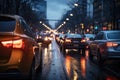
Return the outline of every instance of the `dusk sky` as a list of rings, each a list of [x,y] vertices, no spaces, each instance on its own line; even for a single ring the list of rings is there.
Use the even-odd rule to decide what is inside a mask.
[[[65,13],[66,13],[67,10],[69,10],[69,6],[67,4],[69,0],[46,0],[47,2],[47,18],[50,19],[60,20],[62,15]],[[50,21],[51,22],[49,22],[51,26],[52,24],[53,29],[55,26],[56,21]]]

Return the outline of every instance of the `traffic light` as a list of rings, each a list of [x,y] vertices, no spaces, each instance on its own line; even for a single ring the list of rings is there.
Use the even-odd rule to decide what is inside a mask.
[[[93,28],[97,30],[98,28],[98,26],[96,26]]]
[[[86,32],[89,32],[91,30],[87,29],[86,28]]]
[[[81,23],[81,28],[84,29],[84,25],[85,24]]]
[[[103,29],[101,30],[107,30],[107,27],[105,26],[101,28]]]

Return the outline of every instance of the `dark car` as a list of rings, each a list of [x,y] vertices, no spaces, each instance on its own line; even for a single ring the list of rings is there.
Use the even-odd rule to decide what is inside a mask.
[[[34,75],[37,69],[40,65],[40,64],[35,62],[38,56],[35,56],[39,54],[38,50],[38,46],[36,41],[35,41],[33,33],[30,28],[26,23],[24,19],[21,17],[17,15],[6,15],[0,14],[0,79],[3,78],[7,78],[11,77],[16,78],[27,78],[31,79],[34,78]],[[40,61],[38,60],[37,60],[38,62]],[[8,76],[10,76],[9,77],[5,77]]]
[[[78,51],[79,53],[81,49],[84,53],[85,52],[86,42],[84,38],[83,38],[81,34],[66,34],[65,37],[64,42],[62,44],[63,51],[65,52],[66,49],[78,49]]]
[[[89,49],[89,44],[94,40],[95,36],[95,34],[84,34],[84,37],[86,41],[87,46],[86,44],[86,49]]]
[[[61,45],[64,41],[65,34],[59,34],[59,37],[57,39],[58,44],[61,46]]]
[[[103,60],[116,59],[120,59],[120,31],[114,30],[110,30],[112,31],[100,31],[96,36],[94,40],[94,41],[91,42],[89,48],[90,46],[89,53],[90,51],[89,56],[89,57],[91,60],[95,60],[99,63],[101,63],[105,61]]]
[[[43,34],[39,34],[37,38],[37,42],[39,43],[40,41],[42,44],[43,45],[48,45],[52,42],[52,38],[53,38],[50,34],[46,33],[41,33]]]

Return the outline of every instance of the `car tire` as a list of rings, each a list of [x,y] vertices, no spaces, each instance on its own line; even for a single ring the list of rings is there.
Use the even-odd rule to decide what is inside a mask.
[[[66,50],[63,46],[62,49],[63,54],[67,53],[66,52]]]

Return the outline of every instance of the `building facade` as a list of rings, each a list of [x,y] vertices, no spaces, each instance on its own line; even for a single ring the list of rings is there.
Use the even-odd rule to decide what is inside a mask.
[[[3,14],[16,14],[16,5],[15,2],[16,4],[15,0],[0,0],[0,13]]]
[[[32,0],[31,7],[32,5],[32,9],[38,17],[40,19],[38,20],[45,19],[46,19],[47,11],[47,2],[44,0]]]
[[[120,4],[117,4],[119,3],[114,0],[108,0],[110,1],[106,0],[94,0],[93,5],[93,10],[94,8],[93,13],[94,27],[98,27],[99,30],[107,30],[105,29],[109,30],[118,29],[118,27],[119,23],[117,26],[117,22],[116,21],[118,17],[120,14],[118,8],[119,6],[117,5],[120,5]],[[117,21],[119,22],[119,20]]]
[[[120,30],[120,0],[115,0],[115,16],[116,14],[115,19],[115,24],[117,27],[116,28]]]

